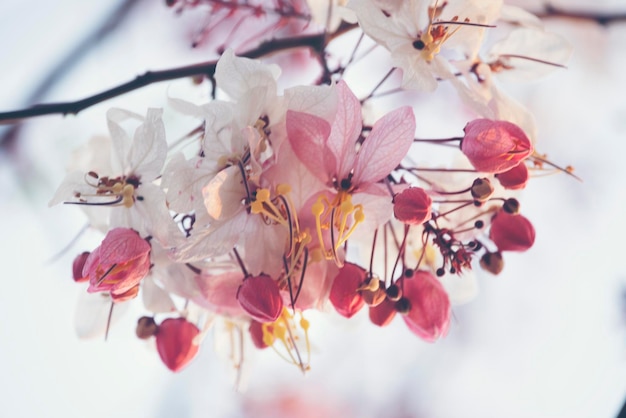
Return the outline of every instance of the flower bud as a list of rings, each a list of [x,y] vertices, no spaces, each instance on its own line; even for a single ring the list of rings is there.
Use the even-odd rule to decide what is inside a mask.
[[[468,123],[464,129],[465,134],[461,144],[461,149],[471,163],[478,171],[488,173],[500,173],[508,170],[516,166],[533,153],[533,146],[523,130],[516,125],[506,121],[497,121],[486,119],[478,119]]]
[[[410,302],[408,312],[402,317],[409,329],[422,339],[431,342],[446,334],[449,326],[450,318],[450,301],[447,293],[437,278],[428,271],[421,270],[416,272],[412,278],[400,278],[397,283],[403,290],[403,297],[396,304],[396,310],[399,302],[405,299]]]
[[[482,256],[480,260],[480,265],[482,269],[491,273],[497,275],[503,270],[504,264],[503,258],[501,252],[485,252]]]
[[[501,209],[492,219],[489,237],[497,247],[499,251],[516,251],[520,252],[528,250],[534,244],[535,238],[535,231],[533,226],[528,219],[520,214],[514,215],[508,213]]]
[[[238,290],[236,297],[243,309],[254,319],[263,323],[276,321],[282,312],[283,308],[283,302],[278,285],[270,276],[263,274],[257,276],[246,277]]]
[[[112,296],[117,296],[118,298],[138,285],[141,280],[148,274],[150,267],[150,255],[151,247],[136,231],[126,228],[116,228],[109,231],[99,247],[94,250],[86,259],[83,268],[82,275],[89,278],[90,285],[87,292],[110,291]],[[136,296],[136,291],[132,297]]]
[[[333,281],[329,296],[330,301],[339,314],[345,317],[350,318],[360,310],[364,306],[364,301],[360,291],[357,290],[361,285],[365,279],[366,271],[357,265],[350,263],[345,263]]]
[[[384,285],[384,281],[375,291],[369,290],[361,290],[361,295],[363,299],[366,304],[373,307],[377,306],[381,303],[386,299],[386,293]]]
[[[431,210],[432,200],[425,191],[424,189],[417,187],[409,187],[398,194],[394,196],[393,202],[394,208],[394,216],[403,223],[411,225],[419,225],[431,219]]]
[[[90,254],[89,252],[84,252],[75,257],[72,265],[73,279],[76,282],[84,282],[89,280],[89,277],[82,274],[84,265],[86,261]]]
[[[164,364],[172,371],[177,372],[189,363],[197,353],[199,347],[194,340],[198,336],[200,331],[195,325],[183,318],[170,318],[163,321],[159,326],[156,335],[156,344],[159,355]]]
[[[372,323],[378,326],[382,327],[388,325],[392,321],[396,314],[395,303],[389,299],[385,299],[383,302],[376,306],[370,306],[369,311],[369,317]]]
[[[143,339],[147,339],[157,333],[158,327],[153,317],[144,316],[139,318],[137,323],[136,330],[136,334],[138,338]]]
[[[501,173],[496,174],[495,176],[503,187],[510,190],[517,190],[525,188],[527,182],[529,178],[529,173],[526,164],[521,163],[516,166],[508,170]]]
[[[509,198],[503,203],[502,208],[505,212],[513,215],[517,215],[519,213],[520,209],[520,205],[518,200],[513,198]]]
[[[474,181],[470,190],[472,196],[476,201],[483,202],[487,201],[495,191],[488,178],[478,178],[474,180]]]

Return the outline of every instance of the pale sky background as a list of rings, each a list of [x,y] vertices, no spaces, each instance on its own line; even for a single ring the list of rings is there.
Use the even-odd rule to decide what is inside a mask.
[[[154,349],[133,337],[135,319],[143,312],[138,301],[112,330],[109,340],[80,341],[74,334],[74,310],[84,288],[71,282],[71,262],[75,254],[98,245],[98,235],[88,235],[57,261],[48,261],[76,236],[85,221],[75,209],[61,206],[50,209],[46,205],[62,178],[72,149],[94,134],[106,134],[105,110],[116,105],[143,113],[147,107],[165,106],[168,88],[184,87],[184,81],[173,85],[164,83],[94,106],[75,117],[43,116],[24,125],[13,152],[0,151],[1,257],[3,287],[0,300],[0,415],[8,417],[227,417],[262,416],[258,404],[255,414],[245,415],[245,404],[289,392],[314,406],[325,405],[341,416],[376,417],[540,417],[613,418],[626,398],[626,268],[624,246],[626,203],[626,77],[626,22],[604,27],[589,22],[548,20],[546,26],[569,39],[575,49],[568,68],[534,83],[505,85],[506,90],[534,111],[539,133],[537,147],[559,163],[574,165],[582,183],[563,175],[533,179],[521,196],[524,213],[536,225],[537,241],[529,253],[507,257],[505,272],[499,277],[478,274],[480,292],[471,303],[454,308],[455,319],[447,338],[430,345],[413,336],[399,319],[383,330],[368,324],[366,311],[348,322],[332,312],[311,317],[315,347],[311,372],[305,377],[268,351],[251,357],[246,364],[246,391],[234,393],[228,359],[213,350],[211,336],[194,362],[180,374],[172,374],[161,363]],[[122,1],[90,2],[70,0],[28,2],[4,0],[0,4],[0,111],[22,107],[47,73]],[[207,50],[191,51],[183,27],[188,17],[176,18],[162,3],[144,0],[131,10],[115,32],[89,48],[89,52],[63,71],[64,76],[40,101],[76,100],[130,79],[148,69],[169,68],[209,58]],[[459,116],[449,115],[449,97],[439,94],[428,101],[429,110],[417,109],[418,127],[438,127],[458,121]],[[598,2],[580,0],[562,5],[626,12],[626,1]]]

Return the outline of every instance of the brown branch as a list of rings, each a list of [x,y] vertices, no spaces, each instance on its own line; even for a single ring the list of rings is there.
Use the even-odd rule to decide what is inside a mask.
[[[577,11],[569,11],[547,4],[542,12],[535,13],[538,17],[543,19],[550,18],[562,18],[580,20],[593,21],[604,26],[614,23],[622,22],[626,21],[626,13],[600,13]]]
[[[76,114],[89,107],[115,97],[154,83],[182,78],[203,75],[211,78],[214,74],[217,61],[209,61],[200,64],[159,71],[149,71],[128,82],[89,97],[76,101],[40,104],[24,109],[6,112],[0,112],[0,124],[10,124],[19,122],[23,119],[45,115],[58,114],[66,115],[71,114]],[[289,49],[307,47],[313,50],[316,55],[322,56],[327,41],[325,33],[298,37],[280,39],[264,42],[260,46],[240,55],[249,58],[258,58]]]

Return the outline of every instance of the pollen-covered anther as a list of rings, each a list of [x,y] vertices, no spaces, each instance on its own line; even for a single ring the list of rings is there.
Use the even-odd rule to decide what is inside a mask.
[[[486,201],[493,195],[494,189],[489,179],[487,178],[476,178],[473,183],[470,190],[471,194],[475,201],[482,202]]]

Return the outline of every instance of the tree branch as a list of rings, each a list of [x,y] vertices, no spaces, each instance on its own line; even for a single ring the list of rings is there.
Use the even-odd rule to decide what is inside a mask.
[[[17,123],[23,119],[45,115],[58,114],[66,115],[75,114],[91,106],[148,85],[155,83],[182,78],[202,75],[210,77],[214,76],[217,60],[199,64],[160,71],[149,71],[128,82],[94,95],[76,101],[40,104],[24,109],[6,112],[0,112],[0,123],[5,124]],[[240,55],[249,58],[258,58],[289,49],[307,47],[311,49],[320,57],[325,47],[326,34],[320,34],[274,40],[263,43],[258,47]]]
[[[546,4],[543,11],[534,14],[543,19],[548,18],[561,18],[592,21],[604,26],[608,25],[612,23],[617,23],[626,21],[626,13],[600,13],[577,11],[569,11],[547,4]]]

